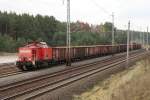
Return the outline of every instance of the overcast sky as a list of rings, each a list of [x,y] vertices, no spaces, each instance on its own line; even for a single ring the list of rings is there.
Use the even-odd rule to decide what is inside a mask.
[[[102,23],[106,21],[111,21],[111,15],[113,11],[115,14],[115,26],[117,26],[119,28],[126,28],[127,26],[128,20],[131,20],[131,29],[138,30],[139,30],[141,26],[141,29],[144,31],[149,24],[150,26],[150,0],[71,0],[71,21],[76,21],[78,20],[86,22],[93,24],[98,24]],[[61,21],[66,21],[66,0],[64,0],[65,1],[63,5],[63,1],[63,0],[0,0],[0,10],[3,11],[12,11],[18,13],[27,13],[35,15],[38,14],[53,16],[57,17],[55,18]]]

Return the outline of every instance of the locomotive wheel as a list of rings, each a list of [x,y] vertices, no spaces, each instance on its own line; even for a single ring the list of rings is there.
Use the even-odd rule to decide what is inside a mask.
[[[21,67],[23,71],[27,71],[27,67],[24,65]]]
[[[19,69],[23,71],[26,71],[27,69],[25,65],[21,66],[18,66]]]
[[[37,65],[33,65],[35,66],[32,66],[31,70],[35,70],[39,69],[39,66]]]
[[[40,69],[40,64],[41,63],[37,62],[36,63],[34,66],[35,69]]]

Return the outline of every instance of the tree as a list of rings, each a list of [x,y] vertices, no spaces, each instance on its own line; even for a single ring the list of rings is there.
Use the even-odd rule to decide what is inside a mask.
[[[112,23],[108,22],[105,22],[104,26],[103,24],[104,28],[104,32],[111,32],[112,30]]]

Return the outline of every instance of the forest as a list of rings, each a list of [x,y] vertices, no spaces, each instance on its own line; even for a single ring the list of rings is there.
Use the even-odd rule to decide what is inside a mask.
[[[65,46],[66,44],[66,22],[62,22],[58,20],[53,16],[43,16],[39,14],[35,16],[34,15],[26,14],[17,14],[14,12],[0,12],[0,51],[5,52],[16,52],[19,47],[24,45],[32,41],[42,41],[47,42],[49,46]],[[111,40],[112,34],[111,36],[112,27],[112,23],[110,22],[101,23],[98,25],[93,25],[86,22],[78,21],[74,22],[71,22],[71,45],[94,45],[107,44],[111,44]],[[115,27],[114,32],[115,30],[115,43],[117,44],[121,44],[126,43],[126,39],[127,35],[126,34],[126,30],[120,30]],[[134,31],[133,34],[134,41],[139,41],[139,40],[141,36],[142,35],[138,34],[139,32]]]

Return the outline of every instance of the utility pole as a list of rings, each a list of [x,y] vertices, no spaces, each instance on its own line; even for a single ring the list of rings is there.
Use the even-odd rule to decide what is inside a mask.
[[[146,32],[142,32],[142,36],[143,44],[143,48],[145,45],[145,40],[144,37],[145,39],[144,33]]]
[[[142,32],[142,28],[140,26],[140,41],[143,49],[143,39]]]
[[[112,56],[114,52],[114,13],[112,13]]]
[[[149,37],[148,30],[148,26],[147,29],[147,49],[148,51],[149,43]]]
[[[133,32],[135,31],[131,30],[130,33],[130,41],[131,49],[133,49]]]
[[[66,42],[67,46],[66,51],[67,56],[66,54],[67,57],[66,58],[67,62],[66,60],[66,66],[71,66],[71,51],[70,53],[71,49],[70,51],[71,48],[70,43],[71,45],[70,41],[71,43],[70,29],[70,0],[67,0],[67,38]]]
[[[141,44],[143,49],[143,41],[142,36],[142,32],[140,32]]]
[[[127,38],[127,54],[126,58],[127,56],[126,60],[127,58],[127,63],[126,67],[128,67],[129,63],[129,49],[130,37],[129,38],[130,34],[130,22],[129,20],[128,25]]]
[[[112,46],[114,46],[114,13],[112,13]]]

